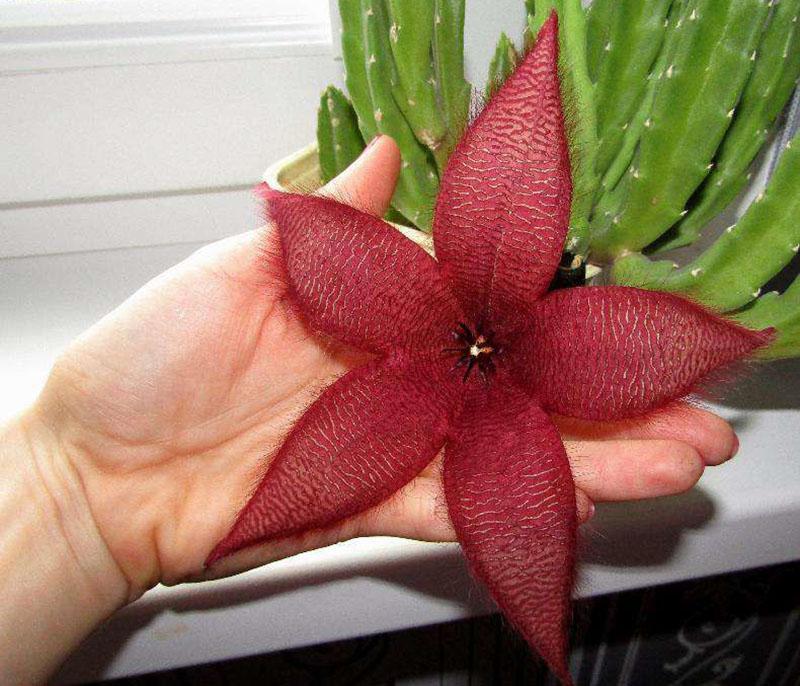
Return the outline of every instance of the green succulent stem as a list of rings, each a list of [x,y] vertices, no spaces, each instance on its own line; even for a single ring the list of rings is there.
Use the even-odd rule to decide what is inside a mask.
[[[761,0],[689,0],[675,29],[674,57],[658,77],[651,114],[641,135],[632,164],[614,191],[618,213],[595,226],[594,249],[600,259],[608,260],[625,253],[643,249],[661,236],[684,215],[687,201],[709,173],[716,150],[731,122],[730,111],[737,103],[753,64],[755,50],[769,6]]]
[[[648,84],[648,76],[660,52],[664,38],[667,33],[667,16],[673,0],[654,0],[647,2],[640,0],[619,0],[615,3],[610,28],[603,50],[605,54],[596,78],[595,93],[598,133],[597,173],[602,176],[614,160],[631,121],[638,109]]]
[[[340,90],[330,85],[322,94],[318,111],[317,134],[319,156],[322,180],[326,183],[346,169],[362,152],[365,145],[358,126],[358,118],[350,102]]]
[[[488,101],[503,84],[515,69],[519,60],[519,55],[515,47],[513,42],[505,33],[501,33],[492,59],[490,64],[485,94]]]
[[[367,63],[365,57],[364,35],[362,29],[362,18],[361,0],[339,0],[338,4],[341,21],[341,37],[342,53],[345,70],[345,82],[350,98],[358,117],[359,125],[363,138],[368,141],[375,137],[377,130],[367,76]]]
[[[437,97],[437,84],[432,58],[435,12],[435,6],[432,2],[410,3],[405,0],[388,0],[389,26],[389,42],[396,70],[395,99],[418,140],[430,150],[436,161],[438,171],[442,172],[447,161],[446,138],[448,131]]]
[[[634,254],[620,259],[614,266],[612,275],[615,282],[677,292],[702,302],[718,311],[727,312],[743,307],[760,295],[762,287],[793,259],[800,249],[800,195],[797,191],[800,186],[800,140],[796,136],[786,147],[765,190],[758,195],[738,222],[727,228],[711,246],[690,263],[678,269],[668,261],[652,262],[643,256]]]
[[[605,47],[608,43],[615,9],[619,0],[593,0],[586,13],[587,39],[587,67],[590,78],[594,84],[597,80],[606,52]]]
[[[660,76],[672,62],[677,43],[676,28],[685,13],[687,3],[683,0],[676,0],[672,3],[669,15],[666,20],[665,35],[656,61],[646,77],[643,95],[635,112],[629,121],[620,126],[623,134],[613,159],[605,170],[601,182],[598,206],[603,212],[595,211],[595,223],[604,221],[608,223],[608,218],[617,214],[623,197],[619,192],[613,193],[625,173],[630,167],[643,132],[651,121],[650,117]],[[598,160],[598,168],[601,166]]]
[[[757,49],[754,67],[733,114],[733,121],[715,156],[713,169],[697,193],[687,215],[677,226],[674,235],[660,247],[665,250],[693,243],[707,224],[733,201],[746,185],[749,179],[748,168],[764,145],[778,116],[790,99],[800,73],[800,23],[797,18],[800,13],[800,0],[782,0],[775,7]]]
[[[425,0],[433,3],[435,8],[433,38],[433,62],[440,103],[447,129],[447,135],[443,148],[443,154],[448,158],[468,124],[472,88],[464,76],[464,35],[465,5],[464,0]]]
[[[415,225],[424,230],[430,230],[434,200],[438,187],[438,177],[435,165],[427,148],[419,142],[395,99],[395,88],[399,81],[391,49],[391,24],[385,0],[338,0],[342,25],[342,41],[347,83],[364,138],[368,140],[378,133],[390,135],[399,146],[403,162],[401,172],[392,202],[394,208]]]

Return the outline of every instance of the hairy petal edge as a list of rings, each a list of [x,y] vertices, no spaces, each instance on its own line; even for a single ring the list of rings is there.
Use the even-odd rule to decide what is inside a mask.
[[[703,379],[713,372],[750,355],[772,340],[772,330],[752,331],[677,295],[619,286],[569,288],[552,292],[540,301],[535,310],[528,335],[522,338],[519,375],[548,411],[583,419],[612,420],[640,415],[665,405],[693,391]]]
[[[206,566],[245,547],[332,525],[375,506],[403,487],[434,458],[444,443],[449,415],[456,401],[458,387],[445,377],[446,367],[436,358],[414,360],[391,358],[376,360],[350,372],[327,388],[296,424],[273,460],[255,492],[237,518],[233,528],[210,554]]]
[[[453,427],[445,452],[444,483],[449,514],[470,565],[476,574],[486,585],[499,607],[566,685],[571,683],[566,664],[568,627],[574,573],[577,520],[574,486],[566,454],[558,432],[542,409],[519,390],[491,385],[471,393]]]

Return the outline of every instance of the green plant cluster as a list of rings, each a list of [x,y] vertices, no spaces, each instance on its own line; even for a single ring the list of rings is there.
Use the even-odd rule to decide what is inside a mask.
[[[463,48],[464,0],[428,0],[421,2],[402,0],[338,0],[342,31],[341,36],[346,85],[353,105],[332,85],[323,94],[318,119],[319,152],[324,181],[344,169],[371,138],[380,133],[390,135],[397,143],[402,153],[403,167],[392,204],[398,221],[429,231],[440,177],[452,150],[467,125],[472,87],[464,79]],[[359,127],[353,128],[354,113]]]
[[[748,186],[754,167],[766,148],[800,77],[800,0],[596,0],[585,10],[579,0],[524,0],[528,18],[521,49],[528,48],[546,17],[556,10],[560,24],[560,70],[571,150],[574,194],[566,249],[575,265],[587,261],[604,266],[614,282],[681,293],[755,327],[774,326],[780,335],[766,355],[776,357],[800,355],[800,281],[781,293],[761,293],[767,283],[795,258],[800,240],[800,140],[784,144],[769,183],[738,219],[687,265],[651,257],[659,252],[695,244],[708,224],[733,203]],[[399,144],[404,163],[390,218],[429,232],[437,185],[449,157],[468,120],[472,88],[465,80],[463,61],[464,0],[339,0],[346,81],[350,99],[333,86],[323,93],[318,119],[319,155],[324,181],[342,171],[377,132],[391,135]],[[515,67],[522,55],[510,38],[502,34],[490,65],[484,96],[489,99]]]

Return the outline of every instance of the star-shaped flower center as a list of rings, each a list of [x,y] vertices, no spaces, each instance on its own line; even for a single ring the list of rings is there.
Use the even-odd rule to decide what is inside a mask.
[[[480,325],[476,326],[474,331],[463,322],[459,322],[457,327],[451,333],[456,345],[442,349],[443,354],[457,357],[453,370],[465,367],[462,380],[466,382],[473,368],[477,368],[484,382],[488,382],[489,376],[495,369],[495,358],[502,352],[500,347],[494,343],[494,333]]]

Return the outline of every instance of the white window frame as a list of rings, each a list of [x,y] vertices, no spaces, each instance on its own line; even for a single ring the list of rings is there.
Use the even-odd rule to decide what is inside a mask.
[[[340,66],[334,61],[328,3],[321,0],[0,0],[0,140],[5,164],[0,167],[0,258],[41,254],[209,240],[252,227],[259,221],[248,192],[266,166],[311,141],[314,135],[314,114],[321,89],[329,82],[341,83]]]
[[[4,35],[0,47],[0,74],[43,69],[59,69],[147,63],[301,54],[316,54],[331,49],[330,20],[325,3],[318,0],[172,0],[0,0],[0,26]]]

